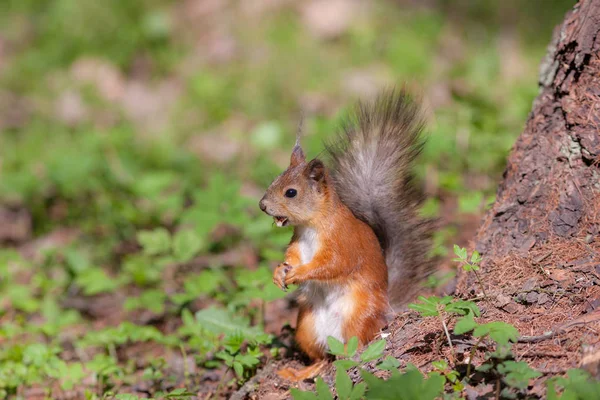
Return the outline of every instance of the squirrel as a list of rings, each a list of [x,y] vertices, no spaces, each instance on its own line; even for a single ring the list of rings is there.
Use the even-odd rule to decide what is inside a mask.
[[[387,323],[395,307],[407,299],[419,286],[414,284],[432,272],[432,263],[427,256],[432,228],[430,221],[420,219],[417,212],[421,197],[411,183],[412,162],[422,150],[424,143],[421,133],[425,124],[420,108],[406,90],[386,90],[371,102],[360,102],[335,141],[324,144],[331,163],[328,167],[318,158],[308,161],[300,144],[300,132],[298,132],[288,168],[272,182],[259,203],[260,209],[273,218],[277,227],[294,226],[293,236],[285,254],[285,261],[277,266],[273,275],[273,282],[285,291],[290,284],[299,285],[299,309],[295,339],[299,347],[315,363],[301,370],[286,368],[277,373],[282,377],[293,382],[315,377],[326,364],[327,338],[331,336],[345,343],[355,335],[361,347],[368,343]]]

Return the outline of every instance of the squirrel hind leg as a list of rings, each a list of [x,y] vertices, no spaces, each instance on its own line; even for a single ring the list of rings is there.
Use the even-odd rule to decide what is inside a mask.
[[[277,372],[280,377],[286,380],[294,382],[299,382],[316,377],[327,365],[327,360],[323,359],[325,360],[320,360],[307,367],[298,370],[291,368],[285,368]]]

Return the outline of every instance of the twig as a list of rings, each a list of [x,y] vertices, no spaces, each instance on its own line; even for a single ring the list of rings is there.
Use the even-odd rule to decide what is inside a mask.
[[[518,340],[519,343],[535,343],[546,340],[563,333],[569,328],[580,325],[585,325],[600,320],[600,310],[596,310],[591,313],[587,314],[566,323],[556,328],[555,330],[546,332],[544,334],[535,336],[521,336]]]
[[[110,343],[108,346],[108,351],[110,355],[113,359],[118,360],[118,358],[115,345],[113,344],[115,343]]]
[[[534,265],[540,263],[554,253],[551,251],[533,260]]]
[[[473,269],[473,273],[474,272],[477,279],[481,288],[483,293],[484,299],[489,299],[484,288],[483,282],[482,281],[479,275],[475,269]]]
[[[496,391],[495,395],[496,400],[499,400],[500,398],[500,378],[497,378],[496,385]]]
[[[226,378],[228,373],[230,370],[229,366],[224,372],[215,391],[215,395],[219,395],[222,389],[223,384]]]
[[[564,357],[568,354],[564,352],[526,352],[521,355],[520,358],[522,358],[529,357],[527,358],[536,357],[544,357],[559,358]]]
[[[182,354],[183,358],[184,366],[184,380],[186,387],[189,387],[189,370],[187,360],[187,353],[183,344],[180,344],[180,350]]]
[[[519,337],[517,341],[520,343],[535,343],[543,341],[552,338],[561,332],[555,331],[549,331],[541,335],[531,336],[523,336]]]
[[[467,367],[467,371],[466,376],[468,380],[471,372],[472,364],[473,357],[474,359],[475,352],[478,347],[482,341],[484,337],[482,337],[484,336],[480,337],[476,344],[473,346],[472,346],[469,357],[469,362]]]
[[[453,358],[452,362],[454,362],[454,350],[449,332],[443,316],[443,315],[440,314],[440,319],[442,323],[444,331],[446,335],[448,342]]]

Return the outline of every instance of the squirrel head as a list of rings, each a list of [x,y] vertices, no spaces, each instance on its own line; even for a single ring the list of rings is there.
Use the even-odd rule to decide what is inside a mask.
[[[291,225],[307,225],[318,216],[318,214],[327,198],[327,172],[322,161],[315,159],[307,162],[304,152],[297,141],[292,153],[289,167],[278,177],[273,181],[260,201],[259,206],[263,212],[273,217],[277,226],[281,227]]]

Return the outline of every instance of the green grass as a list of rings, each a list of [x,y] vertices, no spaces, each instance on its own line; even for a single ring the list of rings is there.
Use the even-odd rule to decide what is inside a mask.
[[[211,15],[235,44],[232,56],[219,63],[211,59],[204,39],[215,32],[206,19],[191,25],[182,21],[183,6],[165,0],[96,2],[91,0],[9,1],[0,6],[0,35],[9,49],[0,69],[0,104],[11,104],[0,115],[4,129],[0,137],[0,205],[25,210],[32,216],[33,235],[27,242],[72,232],[72,240],[53,240],[33,257],[20,243],[7,242],[0,252],[0,336],[0,397],[24,397],[32,386],[45,388],[49,397],[60,397],[75,386],[89,399],[129,392],[136,383],[146,382],[157,398],[179,387],[195,391],[202,389],[201,376],[215,369],[225,378],[207,389],[224,393],[252,375],[258,366],[278,357],[279,343],[264,332],[265,304],[283,296],[271,282],[270,268],[281,259],[291,231],[273,229],[271,220],[258,212],[257,196],[285,165],[302,109],[307,110],[305,146],[312,157],[321,151],[321,141],[335,132],[347,109],[361,94],[348,83],[353,73],[396,86],[407,81],[429,100],[438,86],[446,99],[429,109],[428,143],[416,172],[420,181],[429,181],[434,199],[428,203],[427,216],[440,213],[439,199],[460,198],[456,214],[481,212],[481,200],[492,196],[510,147],[522,128],[536,93],[536,67],[552,28],[567,6],[559,3],[549,11],[541,34],[532,39],[527,30],[515,30],[517,47],[511,50],[523,67],[517,78],[507,78],[499,37],[505,31],[493,12],[460,6],[477,16],[463,23],[450,17],[445,5],[427,9],[402,9],[391,2],[378,2],[336,40],[323,40],[311,34],[296,12],[286,6],[253,18],[236,8]],[[166,82],[178,87],[173,100],[136,120],[123,93],[137,82],[158,98],[166,96],[157,90]],[[192,144],[207,134],[224,136],[236,149],[233,157],[214,163]],[[71,121],[59,117],[57,110],[65,93],[75,94],[77,106],[85,110]],[[129,360],[122,354],[132,345],[158,347],[162,356]],[[250,248],[258,262],[228,261],[221,254]],[[91,305],[110,299],[118,319],[91,312]],[[194,374],[174,368],[166,360],[173,354],[194,366]],[[116,98],[110,98],[98,85],[117,76]],[[444,254],[450,236],[440,232],[436,254]],[[88,78],[79,78],[73,69],[88,61]],[[459,43],[459,54],[448,53],[448,36]],[[104,71],[97,80],[89,69],[89,64]],[[172,398],[188,396],[183,392],[173,392]],[[228,226],[225,236],[214,232]],[[135,106],[151,94],[133,100]]]

